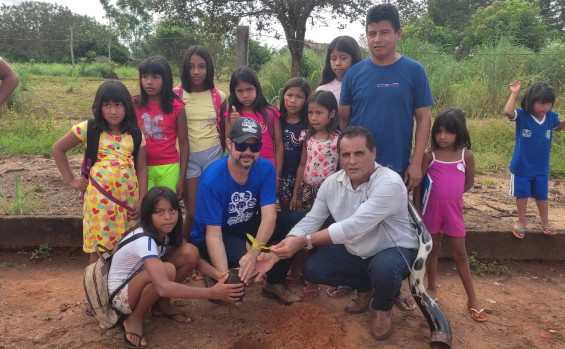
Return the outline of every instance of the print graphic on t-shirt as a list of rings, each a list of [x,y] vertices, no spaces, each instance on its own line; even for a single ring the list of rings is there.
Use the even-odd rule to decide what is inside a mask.
[[[152,119],[149,113],[143,113],[141,117],[143,121],[143,132],[146,138],[152,137],[155,139],[168,139],[164,135],[163,131],[159,126],[159,121],[163,121],[163,116],[159,114]]]
[[[285,150],[289,150],[291,151],[295,149],[293,148],[300,145],[299,137],[298,139],[295,134],[289,130],[284,130],[283,135],[283,142]]]
[[[215,114],[211,114],[209,118],[206,120],[201,120],[200,123],[200,129],[212,129],[216,128],[216,123],[217,123]]]
[[[523,129],[522,132],[522,137],[527,138],[531,138],[532,134],[531,130],[527,129]]]
[[[257,201],[249,190],[244,192],[237,192],[233,193],[231,197],[231,201],[228,208],[228,212],[231,214],[236,214],[236,216],[232,216],[227,220],[227,224],[231,226],[232,225],[247,221],[251,219],[254,213],[254,209],[256,205]]]

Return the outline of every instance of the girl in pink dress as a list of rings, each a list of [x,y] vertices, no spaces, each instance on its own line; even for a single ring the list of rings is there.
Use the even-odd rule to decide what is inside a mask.
[[[423,221],[432,237],[433,247],[428,259],[427,269],[428,279],[428,292],[434,299],[437,294],[437,266],[443,235],[448,237],[451,253],[467,295],[467,306],[474,321],[482,322],[487,321],[486,309],[482,308],[475,293],[465,246],[465,224],[463,216],[463,193],[472,188],[474,181],[474,172],[475,164],[469,133],[467,129],[464,114],[460,109],[446,109],[436,118],[431,131],[431,149],[425,153],[422,168],[423,174],[428,177],[429,196],[425,205],[416,200],[415,205],[421,212]],[[414,198],[420,198],[421,188],[417,188],[414,194]]]

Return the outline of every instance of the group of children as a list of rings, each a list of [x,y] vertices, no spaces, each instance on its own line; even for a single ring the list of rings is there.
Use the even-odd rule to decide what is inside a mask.
[[[157,282],[154,298],[164,297],[217,298],[234,301],[243,289],[217,283],[220,293],[200,293],[171,285],[170,281],[184,279],[186,270],[196,267],[216,278],[220,278],[210,265],[192,260],[180,264],[173,253],[150,249],[164,244],[173,246],[172,250],[190,255],[190,248],[178,243],[176,234],[182,234],[187,241],[194,217],[198,180],[204,168],[224,155],[225,137],[229,132],[231,122],[240,117],[251,117],[261,124],[263,135],[260,156],[271,162],[276,170],[278,195],[281,209],[309,212],[322,181],[338,169],[338,107],[341,82],[348,69],[362,59],[358,43],[349,36],[339,36],[330,43],[319,88],[313,94],[306,79],[291,78],[283,88],[278,109],[266,101],[255,71],[241,66],[231,76],[229,98],[214,86],[214,68],[210,54],[204,47],[194,46],[187,50],[180,72],[182,85],[174,88],[171,67],[163,57],[150,57],[139,65],[139,95],[132,98],[126,87],[118,80],[105,81],[98,89],[92,107],[94,128],[86,121],[77,124],[53,146],[53,156],[65,182],[84,193],[83,212],[84,251],[90,254],[92,263],[97,259],[96,250],[98,243],[112,249],[129,229],[137,225],[140,217],[143,232],[151,231],[149,248],[131,261],[145,265],[146,270],[134,296],[130,291],[129,308],[134,314],[139,295],[150,279]],[[424,158],[422,170],[433,182],[422,217],[433,238],[433,248],[428,260],[429,293],[436,296],[437,260],[441,246],[441,232],[449,238],[451,250],[468,297],[468,307],[476,321],[487,319],[474,292],[464,243],[465,227],[462,213],[463,193],[472,187],[474,176],[474,157],[463,111],[449,108],[435,118],[431,136],[431,146]],[[544,234],[555,235],[547,216],[547,189],[552,131],[565,128],[551,109],[555,99],[555,91],[547,84],[536,84],[527,90],[520,109],[513,111],[522,83],[515,82],[510,85],[512,94],[503,112],[516,123],[516,146],[511,166],[513,190],[517,201],[519,220],[513,230],[515,237],[523,238],[525,230],[525,210],[528,196],[534,196],[537,201]],[[87,131],[99,133],[97,157],[85,177],[77,177],[72,173],[65,153],[80,143],[90,144]],[[145,345],[142,323],[130,321],[127,342],[134,346]],[[156,304],[155,313],[189,322],[188,317],[167,302]],[[157,266],[146,257],[156,255],[173,264],[162,263]],[[186,215],[182,228],[179,203],[183,199]],[[419,187],[414,194],[416,208],[421,209]],[[299,278],[299,266],[291,270],[290,281]],[[138,127],[144,135],[137,140],[136,134]],[[163,187],[169,187],[175,194],[171,196]],[[163,275],[157,280],[153,280],[161,270]],[[147,311],[154,302],[142,307]]]

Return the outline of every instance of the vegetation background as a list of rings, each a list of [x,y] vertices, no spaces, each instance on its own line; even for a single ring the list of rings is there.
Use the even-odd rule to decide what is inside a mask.
[[[206,46],[212,52],[217,69],[216,82],[220,89],[228,91],[227,82],[234,66],[235,48],[235,26],[243,15],[251,16],[251,8],[241,8],[239,14],[227,14],[217,8],[223,4],[227,10],[233,1],[209,1],[207,6],[197,3],[191,13],[180,16],[181,8],[171,11],[173,0],[157,2],[162,7],[145,9],[146,13],[135,17],[135,1],[121,1],[123,8],[113,8],[106,0],[99,0],[106,6],[111,25],[101,25],[91,18],[74,14],[64,7],[38,2],[30,2],[0,7],[0,54],[11,63],[20,76],[20,85],[7,105],[0,110],[0,158],[22,154],[49,154],[51,145],[75,123],[90,117],[90,108],[96,89],[105,78],[120,78],[134,95],[138,93],[137,66],[141,59],[154,54],[165,55],[173,68],[176,82],[180,83],[178,69],[187,46],[198,43]],[[536,81],[545,81],[557,87],[558,97],[553,109],[565,116],[562,98],[565,81],[565,0],[537,1],[439,0],[417,1],[391,1],[401,6],[404,33],[398,47],[401,53],[422,63],[428,73],[435,101],[434,116],[445,107],[459,107],[467,114],[479,173],[505,170],[510,160],[514,142],[514,127],[501,113],[509,94],[508,83],[520,78],[526,87]],[[249,65],[259,73],[263,89],[271,103],[278,105],[280,90],[289,78],[296,75],[296,48],[271,49],[253,38],[250,42]],[[343,9],[335,10],[333,1],[310,1],[312,8],[304,14],[291,16],[293,1],[286,1],[281,9],[286,16],[277,16],[265,1],[259,1],[257,16],[257,35],[277,37],[276,33],[268,32],[267,19],[282,22],[308,18],[323,10],[330,10],[336,15],[348,15]],[[304,47],[299,60],[300,75],[309,80],[313,88],[317,87],[327,45],[301,41]],[[565,136],[556,132],[553,142],[551,176],[565,177]],[[364,17],[366,10],[365,1],[341,1],[351,11],[358,9],[353,18]],[[151,25],[146,24],[151,17],[138,17],[159,14],[159,20]],[[364,38],[359,38],[364,54],[368,56]],[[297,41],[289,36],[285,34],[288,44]],[[71,64],[71,46],[75,65]]]

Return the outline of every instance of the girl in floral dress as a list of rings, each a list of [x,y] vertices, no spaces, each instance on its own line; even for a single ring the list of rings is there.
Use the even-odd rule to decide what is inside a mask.
[[[65,182],[71,187],[84,192],[83,207],[83,250],[90,255],[90,263],[96,261],[98,257],[96,251],[98,243],[110,249],[120,241],[126,231],[137,224],[141,200],[147,189],[147,169],[145,157],[145,141],[141,134],[137,154],[134,158],[134,133],[140,131],[137,125],[137,118],[130,94],[125,86],[119,80],[108,80],[98,88],[92,107],[95,128],[100,133],[97,158],[86,177],[76,176],[71,172],[66,152],[81,143],[87,143],[88,120],[77,124],[52,147],[52,154]]]

